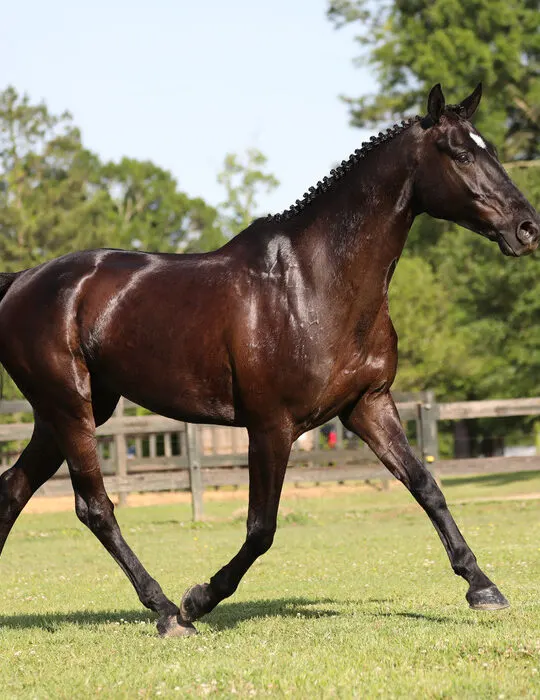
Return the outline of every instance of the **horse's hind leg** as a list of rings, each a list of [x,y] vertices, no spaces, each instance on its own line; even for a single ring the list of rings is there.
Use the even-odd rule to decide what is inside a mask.
[[[405,485],[429,516],[444,545],[452,567],[455,573],[463,577],[470,584],[466,597],[472,609],[494,610],[508,607],[508,602],[504,596],[479,567],[475,556],[469,547],[448,509],[444,496],[430,473],[412,452],[402,428],[395,405],[389,393],[363,398],[352,411],[341,417],[345,426],[364,439],[389,470]]]
[[[36,414],[33,434],[30,441],[14,465],[0,476],[0,554],[7,538],[17,518],[34,492],[57,471],[63,460],[63,456],[51,431]]]
[[[269,432],[250,432],[249,453],[249,502],[246,539],[236,556],[213,576],[208,583],[194,586],[185,593],[181,603],[181,615],[184,620],[193,621],[212,610],[219,602],[233,594],[237,588],[243,576],[258,557],[262,555],[271,547],[276,529],[278,508],[283,481],[292,443],[289,429]]]
[[[36,413],[32,437],[13,467],[0,475],[0,554],[14,523],[28,501],[38,488],[54,475],[63,462],[64,457],[57,443],[52,430]],[[114,410],[119,397],[111,397],[102,391],[96,391],[93,406],[96,424],[100,424],[106,421]]]
[[[184,624],[178,618],[179,608],[165,596],[160,586],[148,573],[123,538],[114,514],[114,507],[105,490],[96,448],[95,427],[97,417],[103,423],[116,405],[117,397],[109,397],[110,401],[102,401],[106,397],[102,394],[101,403],[94,397],[94,412],[88,403],[81,399],[77,401],[72,392],[69,398],[69,405],[64,405],[61,412],[53,408],[48,413],[58,441],[66,457],[75,494],[75,504],[77,516],[92,531],[123,570],[133,585],[142,604],[159,614],[158,629],[162,636],[179,636],[195,633],[195,628],[190,624]]]

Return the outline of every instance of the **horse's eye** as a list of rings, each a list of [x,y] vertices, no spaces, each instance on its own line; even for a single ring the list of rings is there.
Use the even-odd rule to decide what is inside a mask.
[[[463,164],[468,164],[472,162],[472,160],[471,155],[467,152],[459,152],[455,157],[455,159],[458,163]]]

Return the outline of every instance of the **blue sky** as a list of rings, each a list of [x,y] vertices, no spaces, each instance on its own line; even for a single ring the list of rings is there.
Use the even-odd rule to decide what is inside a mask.
[[[282,210],[358,146],[367,133],[348,126],[347,107],[338,98],[339,94],[360,95],[376,90],[369,71],[352,66],[357,51],[352,27],[336,31],[326,17],[326,0],[242,0],[194,2],[166,0],[95,0],[90,4],[69,0],[25,1],[3,4],[0,31],[0,89],[12,84],[35,100],[44,99],[53,112],[69,109],[83,132],[84,143],[106,160],[125,156],[151,160],[173,172],[183,190],[217,204],[224,195],[215,178],[227,152],[241,152],[250,146],[262,150],[269,159],[268,168],[282,183],[273,195],[260,197],[260,213]]]

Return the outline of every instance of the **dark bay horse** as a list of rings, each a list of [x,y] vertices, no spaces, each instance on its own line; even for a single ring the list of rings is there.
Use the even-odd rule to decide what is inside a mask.
[[[142,603],[159,615],[158,630],[163,636],[195,633],[192,623],[233,593],[247,570],[272,545],[281,490],[292,442],[306,431],[338,415],[347,428],[361,437],[425,510],[442,540],[454,571],[468,582],[467,600],[472,608],[493,610],[508,606],[507,600],[482,570],[459,530],[434,479],[409,448],[390,391],[397,365],[397,337],[389,316],[387,289],[414,217],[421,212],[458,223],[498,243],[504,255],[520,256],[536,249],[539,237],[539,216],[506,175],[493,148],[469,122],[481,98],[481,86],[459,104],[447,107],[439,84],[430,91],[427,116],[410,119],[373,138],[283,214],[258,220],[219,250],[205,255],[172,255],[103,250],[74,253],[17,274],[0,274],[0,360],[35,410],[35,427],[31,440],[15,465],[0,477],[0,548],[29,497],[67,460],[75,495],[76,513],[104,545],[130,579]],[[180,608],[168,599],[123,539],[102,481],[96,449],[95,428],[110,418],[121,394],[162,415],[185,421],[245,426],[249,433],[249,505],[246,540],[234,558],[205,583],[185,592]]]

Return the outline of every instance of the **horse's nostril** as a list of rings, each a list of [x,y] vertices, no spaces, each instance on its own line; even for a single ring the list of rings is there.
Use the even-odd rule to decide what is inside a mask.
[[[517,237],[520,242],[525,245],[529,245],[537,241],[539,237],[539,230],[538,225],[531,221],[523,221],[518,227],[517,233]]]

